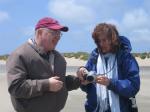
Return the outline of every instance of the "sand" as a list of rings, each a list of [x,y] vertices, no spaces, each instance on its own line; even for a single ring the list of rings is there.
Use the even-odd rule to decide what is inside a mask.
[[[138,57],[136,57],[137,63],[138,61],[139,66],[150,66],[150,58],[142,59]]]
[[[6,61],[2,60],[0,60],[0,66],[2,64],[6,64]]]
[[[86,63],[87,62],[79,59],[71,58],[65,58],[67,62],[67,66],[84,66]],[[150,58],[142,59],[137,57],[136,59],[140,67],[141,66],[150,66]]]
[[[67,101],[67,102],[64,108],[61,112],[84,112],[84,104],[85,98],[86,96],[84,92],[83,92],[79,89],[75,90],[74,90],[70,92],[69,91],[69,95]],[[139,112],[149,112],[150,108],[150,91],[149,87],[150,83],[150,76],[144,76],[144,74],[141,78],[141,88],[138,94],[137,95],[137,103],[139,108]],[[0,112],[15,112],[10,101],[10,98],[7,90],[7,86],[6,77],[5,75],[1,75],[0,78],[0,103],[1,107],[0,108]]]

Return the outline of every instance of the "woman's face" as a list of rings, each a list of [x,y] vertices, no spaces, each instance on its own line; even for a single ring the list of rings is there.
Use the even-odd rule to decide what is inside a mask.
[[[96,41],[97,44],[103,54],[110,53],[111,53],[112,49],[111,41],[108,37],[102,36],[100,37],[98,37]]]

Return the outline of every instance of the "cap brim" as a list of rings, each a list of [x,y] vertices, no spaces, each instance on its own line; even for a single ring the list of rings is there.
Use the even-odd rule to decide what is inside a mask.
[[[50,29],[56,30],[60,30],[64,32],[66,32],[70,29],[66,26],[55,25],[53,26],[47,27]]]
[[[65,26],[61,28],[61,31],[66,32],[70,29],[69,28]]]

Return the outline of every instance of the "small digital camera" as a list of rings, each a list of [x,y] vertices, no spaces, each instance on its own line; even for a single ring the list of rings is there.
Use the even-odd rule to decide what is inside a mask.
[[[96,78],[96,72],[95,71],[91,71],[89,72],[85,72],[84,76],[84,80],[86,80],[90,82],[94,82]]]

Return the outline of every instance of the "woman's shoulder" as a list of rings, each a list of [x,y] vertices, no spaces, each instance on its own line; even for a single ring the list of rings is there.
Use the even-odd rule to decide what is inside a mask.
[[[127,63],[125,64],[133,63],[137,63],[135,58],[132,54],[132,53],[125,51],[121,51],[123,52],[120,52],[118,56],[116,57],[118,57],[118,61],[121,63]]]

